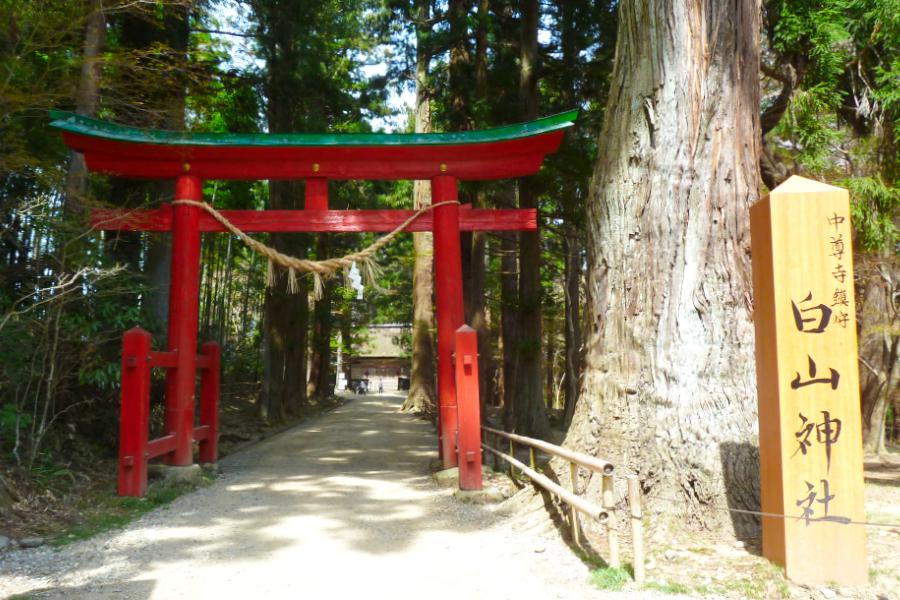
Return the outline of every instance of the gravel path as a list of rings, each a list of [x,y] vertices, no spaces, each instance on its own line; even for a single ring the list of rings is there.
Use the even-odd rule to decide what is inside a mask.
[[[620,594],[603,594],[587,584],[588,569],[564,546],[555,530],[499,508],[462,504],[432,482],[428,472],[428,461],[435,457],[436,438],[430,425],[397,411],[403,398],[387,396],[363,396],[328,414],[222,460],[221,476],[215,483],[140,518],[126,528],[58,549],[46,547],[0,554],[0,597],[24,593],[36,598],[146,599],[193,598],[359,598],[498,599],[611,598]],[[631,593],[628,598],[657,596]]]

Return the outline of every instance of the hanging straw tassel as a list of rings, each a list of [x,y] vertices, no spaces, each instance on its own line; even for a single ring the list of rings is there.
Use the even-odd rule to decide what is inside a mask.
[[[287,289],[290,294],[297,294],[299,291],[299,287],[297,279],[297,272],[292,268],[287,269]]]
[[[323,297],[324,293],[324,277],[317,272],[312,272],[313,282],[313,291],[314,299],[318,301]]]
[[[363,279],[367,285],[380,292],[384,291],[384,288],[380,285],[380,281],[383,275],[383,270],[372,257],[365,257],[360,262]]]
[[[266,276],[267,287],[274,287],[276,283],[275,265],[273,261],[270,257],[267,263],[267,278]]]

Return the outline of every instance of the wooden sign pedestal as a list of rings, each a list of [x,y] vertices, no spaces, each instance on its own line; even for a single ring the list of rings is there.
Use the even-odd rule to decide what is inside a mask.
[[[786,518],[763,517],[763,555],[771,561],[784,567],[786,576],[796,582],[815,586],[829,582],[858,586],[868,582],[864,522],[863,474],[859,387],[849,198],[846,190],[794,176],[751,208],[751,221],[761,477],[762,511],[782,515]]]

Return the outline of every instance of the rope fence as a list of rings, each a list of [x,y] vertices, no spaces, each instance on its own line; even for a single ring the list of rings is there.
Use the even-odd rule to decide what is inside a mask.
[[[806,519],[803,515],[787,515],[779,513],[752,510],[710,505],[705,505],[705,508],[718,511],[759,516],[801,521]],[[844,525],[856,525],[872,527],[876,527],[897,528],[900,533],[900,523],[876,523],[872,522],[851,520],[829,521]],[[654,496],[650,495],[650,501],[662,501],[674,504],[685,503],[684,499],[678,499],[660,496]]]

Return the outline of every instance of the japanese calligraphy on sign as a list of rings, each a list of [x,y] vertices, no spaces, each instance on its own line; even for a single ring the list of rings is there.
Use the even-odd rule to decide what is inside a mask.
[[[833,580],[848,585],[863,585],[867,578],[864,528],[854,523],[864,521],[860,414],[849,197],[845,190],[794,176],[751,208],[751,221],[759,410],[762,511],[782,515],[786,518],[763,517],[763,553],[767,558],[785,567],[786,575],[799,583],[818,584]]]

